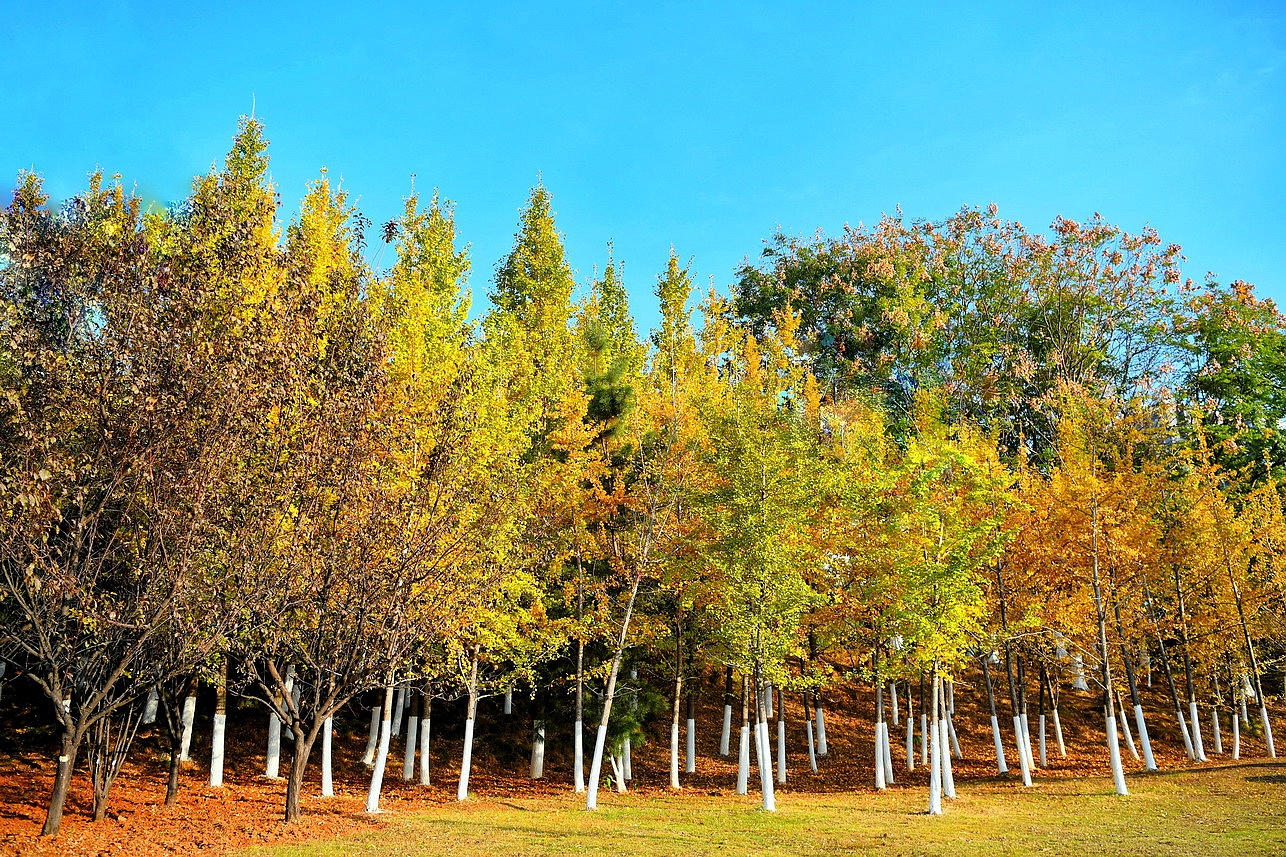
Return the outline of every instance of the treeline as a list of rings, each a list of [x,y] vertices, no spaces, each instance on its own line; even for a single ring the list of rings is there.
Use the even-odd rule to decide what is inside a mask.
[[[644,339],[635,329],[617,262],[578,289],[542,186],[533,190],[508,255],[496,266],[487,314],[469,321],[468,260],[446,201],[409,198],[403,216],[375,229],[322,173],[287,226],[280,219],[261,125],[245,120],[223,167],[199,178],[183,206],[158,212],[102,177],[55,211],[34,175],[24,175],[0,221],[0,648],[7,679],[36,682],[60,728],[59,764],[44,832],[57,832],[73,771],[87,755],[98,818],[139,726],[155,717],[170,740],[172,801],[200,682],[217,688],[211,784],[221,784],[228,691],[259,699],[270,713],[268,775],[279,773],[283,730],[291,736],[285,818],[298,818],[305,771],[320,738],[324,793],[329,793],[332,719],[361,694],[381,693],[372,721],[370,810],[377,808],[393,724],[413,696],[426,720],[433,699],[468,698],[459,797],[467,797],[473,720],[479,698],[509,692],[573,701],[576,787],[593,809],[603,777],[624,783],[630,737],[646,710],[613,708],[621,675],[646,660],[670,670],[671,784],[678,788],[682,702],[695,675],[727,670],[723,750],[741,676],[741,791],[745,791],[752,737],[766,806],[773,807],[769,720],[774,688],[811,692],[817,755],[826,753],[821,689],[839,677],[871,681],[878,700],[876,783],[893,774],[883,695],[903,680],[928,680],[934,702],[925,729],[934,809],[951,794],[947,680],[968,663],[1004,671],[1024,782],[1035,765],[1025,710],[1033,680],[1043,703],[1068,681],[1102,690],[1109,750],[1122,792],[1116,710],[1126,706],[1153,768],[1135,675],[1160,665],[1192,758],[1204,757],[1199,717],[1231,711],[1272,745],[1264,679],[1282,664],[1284,604],[1282,474],[1286,324],[1247,284],[1183,281],[1178,248],[1103,223],[1058,220],[1049,238],[972,208],[938,224],[891,219],[832,238],[776,237],[738,271],[729,295],[705,294],[695,323],[689,270],[674,253],[655,285],[662,323]],[[582,722],[597,719],[588,761],[583,758]],[[418,746],[427,783],[428,730]]]

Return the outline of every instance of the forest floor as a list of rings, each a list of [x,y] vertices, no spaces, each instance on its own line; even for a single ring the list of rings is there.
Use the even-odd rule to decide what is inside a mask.
[[[587,813],[576,796],[477,800],[466,807],[440,807],[395,815],[374,830],[322,842],[249,849],[244,857],[338,857],[342,855],[487,855],[491,857],[576,854],[633,855],[779,854],[792,856],[841,854],[938,855],[953,857],[1041,854],[1257,855],[1286,853],[1286,763],[1240,762],[1217,767],[1129,777],[1130,797],[1116,797],[1109,777],[1042,781],[1032,790],[994,779],[964,784],[939,818],[925,815],[926,794],[923,788],[900,787],[885,792],[783,795],[776,813],[761,812],[755,795],[739,798],[700,793],[607,795],[597,813]]]
[[[266,715],[247,700],[230,711],[226,786],[213,790],[207,783],[209,715],[199,706],[192,762],[184,764],[179,802],[164,807],[166,756],[156,735],[141,736],[114,788],[106,820],[91,823],[89,778],[79,769],[59,836],[39,838],[54,771],[49,727],[9,727],[0,737],[0,854],[120,857],[242,853],[282,855],[379,854],[704,853],[847,853],[881,845],[890,853],[1083,853],[1286,853],[1286,763],[1266,761],[1262,740],[1243,732],[1241,763],[1214,754],[1206,765],[1189,764],[1159,686],[1144,697],[1161,774],[1148,774],[1123,750],[1132,797],[1118,800],[1112,793],[1097,696],[1065,691],[1059,700],[1068,756],[1060,757],[1050,729],[1047,766],[1037,773],[1035,788],[1023,789],[1014,775],[997,777],[984,695],[964,680],[958,684],[956,724],[965,759],[953,764],[959,796],[940,819],[920,815],[927,804],[927,770],[905,771],[904,728],[892,728],[896,784],[881,795],[874,790],[870,687],[836,688],[826,698],[829,752],[810,773],[798,697],[788,698],[789,783],[780,788],[776,815],[758,812],[755,773],[750,797],[735,796],[735,761],[717,757],[721,676],[710,676],[698,714],[698,773],[682,776],[683,792],[668,790],[668,723],[656,722],[651,739],[635,750],[630,794],[600,793],[601,812],[587,815],[571,789],[570,728],[550,726],[544,779],[526,777],[530,714],[517,699],[513,716],[501,715],[497,699],[480,706],[469,803],[454,802],[461,746],[459,706],[439,705],[434,713],[433,786],[424,787],[401,780],[401,745],[395,742],[381,803],[386,812],[373,816],[362,812],[369,774],[359,760],[367,737],[363,711],[342,720],[335,741],[337,798],[318,797],[316,751],[303,794],[303,821],[288,825],[280,821],[285,783],[262,777]],[[11,725],[39,721],[39,700],[18,701],[6,691],[0,722]],[[1010,765],[1017,768],[1011,733],[1004,738]],[[1208,753],[1213,744],[1208,709],[1203,727]],[[1230,721],[1224,712],[1225,744],[1230,746]]]

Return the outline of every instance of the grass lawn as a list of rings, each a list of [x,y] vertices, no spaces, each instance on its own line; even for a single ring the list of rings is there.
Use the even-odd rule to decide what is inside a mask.
[[[1286,853],[1286,763],[1249,762],[1211,768],[1129,777],[1130,797],[1114,796],[1109,778],[1044,780],[1028,791],[1011,781],[960,782],[958,799],[946,802],[946,816],[923,816],[928,796],[923,788],[891,789],[886,794],[780,794],[776,814],[761,813],[754,798],[700,794],[602,794],[598,813],[585,813],[577,796],[485,800],[389,816],[378,830],[324,842],[242,851],[237,854],[282,857],[345,855],[442,855],[683,854],[850,854],[863,853],[948,855],[1053,854],[1157,854],[1198,855]]]

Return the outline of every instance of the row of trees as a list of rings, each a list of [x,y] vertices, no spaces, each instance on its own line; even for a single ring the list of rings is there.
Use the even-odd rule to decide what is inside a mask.
[[[496,268],[487,313],[469,321],[468,253],[459,246],[449,202],[413,198],[368,249],[368,224],[324,174],[310,188],[294,221],[281,227],[261,126],[246,120],[223,167],[199,179],[183,207],[157,212],[96,175],[87,191],[52,211],[36,176],[24,175],[0,224],[0,657],[43,689],[62,735],[46,833],[56,832],[79,753],[88,752],[97,816],[152,700],[171,739],[171,796],[190,727],[196,681],[216,685],[215,768],[221,763],[227,687],[257,698],[271,711],[270,768],[284,729],[293,738],[284,812],[292,820],[317,738],[328,793],[332,718],[360,694],[383,694],[373,719],[371,808],[376,809],[400,688],[419,692],[426,721],[433,698],[468,698],[460,797],[467,796],[473,719],[479,697],[512,690],[574,699],[575,785],[593,809],[606,763],[616,769],[638,711],[613,709],[622,672],[645,650],[673,665],[671,785],[676,786],[684,683],[709,666],[743,676],[742,785],[753,736],[767,809],[773,805],[767,714],[773,688],[818,689],[837,676],[870,680],[879,698],[878,758],[892,765],[882,696],[893,680],[929,680],[934,787],[951,792],[947,678],[968,664],[1004,665],[1025,783],[1032,769],[1024,687],[1038,673],[1042,709],[1064,673],[1099,684],[1118,778],[1115,706],[1127,691],[1146,752],[1148,744],[1135,675],[1157,661],[1170,682],[1176,717],[1194,727],[1201,704],[1265,701],[1264,675],[1282,653],[1282,403],[1286,348],[1281,317],[1246,286],[1180,282],[1178,249],[1104,224],[1058,221],[1050,239],[972,208],[938,225],[889,219],[835,239],[778,237],[741,270],[728,298],[706,294],[696,328],[690,272],[674,253],[656,284],[662,322],[644,342],[634,329],[620,267],[612,258],[579,293],[543,187],[533,190],[510,252]],[[586,780],[581,723],[591,709],[599,716]],[[824,710],[815,698],[817,751],[825,753]]]

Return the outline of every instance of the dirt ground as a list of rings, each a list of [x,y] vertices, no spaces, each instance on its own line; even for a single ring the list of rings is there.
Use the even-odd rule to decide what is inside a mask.
[[[0,854],[135,857],[159,855],[215,855],[250,845],[319,840],[378,826],[388,817],[363,812],[370,772],[361,764],[369,715],[357,709],[341,722],[336,738],[335,798],[320,798],[315,752],[302,800],[303,821],[288,825],[281,821],[285,781],[263,778],[266,714],[247,700],[230,712],[224,788],[208,787],[209,706],[199,707],[191,762],[184,765],[177,805],[164,807],[166,757],[158,735],[141,735],[112,792],[107,819],[91,822],[91,793],[82,755],[59,836],[39,837],[55,772],[49,728],[15,728],[0,748]],[[809,771],[800,697],[786,698],[790,780],[781,792],[835,792],[873,788],[873,704],[869,687],[851,686],[829,690],[826,700],[828,752],[815,775]],[[526,741],[531,717],[519,703],[507,718],[494,698],[481,704],[470,792],[492,798],[547,795],[571,789],[570,729],[550,726],[544,779],[529,780]],[[435,711],[432,761],[434,786],[424,787],[401,780],[403,742],[395,741],[381,802],[386,812],[403,814],[428,805],[454,803],[461,746],[460,714],[452,705]],[[1036,779],[1109,774],[1097,696],[1064,690],[1059,701],[1068,757],[1059,757],[1050,722],[1047,744],[1048,765]],[[952,763],[957,782],[998,779],[986,702],[976,682],[957,683],[955,723],[965,758]],[[717,757],[722,708],[718,676],[712,675],[702,688],[703,700],[698,712],[698,772],[681,778],[685,789],[716,795],[734,792],[735,759]],[[1159,683],[1144,698],[1158,764],[1164,769],[1190,766]],[[633,790],[662,793],[668,782],[668,723],[660,722],[649,740],[633,753]],[[927,769],[905,770],[905,730],[901,725],[891,729],[897,789],[925,788]],[[40,716],[37,699],[17,706],[9,694],[0,712],[5,724],[28,722]],[[1264,756],[1264,743],[1243,733],[1242,759]],[[1214,756],[1208,709],[1202,726],[1211,766],[1227,758]],[[1035,701],[1030,708],[1034,752],[1039,753]],[[1011,770],[1018,770],[1011,734],[1004,735]],[[1231,725],[1227,711],[1222,718],[1226,750],[1231,750]],[[1126,769],[1142,769],[1122,746]],[[1004,729],[1008,701],[998,699]],[[290,748],[283,747],[283,771]]]

